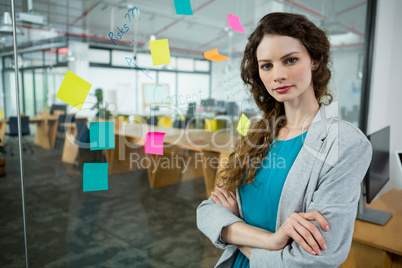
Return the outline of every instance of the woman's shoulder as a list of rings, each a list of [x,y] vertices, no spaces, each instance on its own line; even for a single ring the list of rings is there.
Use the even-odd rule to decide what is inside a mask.
[[[332,118],[332,122],[328,128],[327,138],[331,140],[337,140],[343,143],[348,143],[352,145],[357,144],[365,144],[369,145],[370,143],[368,139],[364,133],[357,127],[351,123],[347,121],[337,118]]]

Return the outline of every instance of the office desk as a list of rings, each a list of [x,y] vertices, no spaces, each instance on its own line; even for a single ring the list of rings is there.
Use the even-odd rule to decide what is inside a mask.
[[[43,117],[38,116],[30,117],[29,120],[30,123],[35,123],[37,129],[34,141],[34,144],[39,146],[45,149],[50,149],[54,148],[55,141],[57,130],[58,116],[52,115],[47,116]],[[0,132],[1,144],[3,144],[6,130],[8,122],[8,119],[2,119],[0,122]]]
[[[0,122],[0,136],[1,142],[0,140],[0,145],[3,145],[4,143],[4,139],[7,126],[8,120],[9,119],[1,119]]]
[[[390,267],[394,268],[398,267],[402,267],[402,190],[392,189],[371,203],[368,207],[385,211],[390,212],[393,214],[389,221],[384,225],[382,226],[358,220],[355,221],[355,226],[351,250],[346,261],[340,267],[344,268],[353,267]]]
[[[42,148],[47,149],[49,150],[54,148],[57,133],[58,119],[58,115],[47,115],[42,117],[38,116],[30,117],[30,123],[35,123],[36,127],[36,132],[34,142],[34,144]]]
[[[230,146],[230,134],[219,134],[197,129],[182,129],[158,127],[146,125],[127,123],[122,123],[115,130],[115,149],[105,151],[105,155],[109,166],[109,174],[133,171],[131,163],[131,152],[134,150],[128,147],[137,147],[136,152],[140,151],[140,159],[144,158],[148,158],[151,164],[147,167],[150,186],[152,188],[156,188],[180,182],[182,167],[175,166],[164,167],[160,165],[156,168],[152,163],[157,163],[163,159],[172,159],[177,155],[181,157],[185,157],[194,168],[193,178],[204,176],[205,183],[208,196],[214,189],[216,172],[219,171],[219,163],[225,163],[220,159],[230,154],[233,149]],[[141,148],[145,143],[145,137],[147,132],[161,132],[165,133],[164,140],[164,156],[146,154],[141,152]],[[186,177],[181,180],[193,179]],[[215,141],[215,144],[212,143],[212,137]]]

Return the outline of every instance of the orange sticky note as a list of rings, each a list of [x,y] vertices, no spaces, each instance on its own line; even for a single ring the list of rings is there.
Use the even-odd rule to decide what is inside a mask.
[[[166,133],[158,132],[149,132],[146,134],[145,141],[145,153],[159,155],[163,155],[163,142],[165,134]]]
[[[217,48],[209,51],[204,52],[204,55],[206,59],[211,60],[217,62],[223,61],[228,59],[230,58],[219,54],[218,51],[218,49]]]
[[[56,95],[56,99],[57,98],[75,107],[76,108],[81,110],[87,96],[92,85],[91,84],[72,72],[68,70]]]

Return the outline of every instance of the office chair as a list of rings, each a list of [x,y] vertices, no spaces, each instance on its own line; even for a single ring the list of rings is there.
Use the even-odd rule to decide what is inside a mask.
[[[181,118],[176,118],[176,119],[173,124],[173,127],[176,128],[181,129],[185,129],[185,121],[180,119]]]
[[[66,122],[67,116],[66,114],[60,114],[58,120],[57,133],[56,140],[56,144],[60,142],[63,142],[64,136],[65,138],[65,133],[67,129],[68,128],[62,125],[62,124]],[[68,123],[74,123],[75,121],[75,115],[68,119],[71,121],[67,122]]]
[[[75,140],[75,144],[79,147],[79,151],[77,159],[75,165],[81,165],[86,162],[101,162],[102,158],[102,150],[99,150],[91,151],[90,148],[84,148],[82,144],[89,145],[90,141],[90,133],[86,123],[84,122],[77,122],[79,121],[75,122],[77,129],[77,134]]]
[[[147,123],[148,125],[152,125],[157,126],[158,124],[158,120],[159,120],[157,116],[153,116],[149,118],[148,117]]]
[[[18,138],[18,118],[16,117],[10,117],[8,122],[9,126],[10,132],[5,134],[11,138],[13,138],[4,146],[6,147],[7,146],[11,147],[10,151],[10,155],[13,156],[14,154],[12,148],[13,150],[13,144],[16,143],[11,141],[11,140],[15,141],[15,138]],[[24,116],[22,117],[21,118],[21,127],[22,145],[23,151],[25,151],[27,146],[31,153],[33,153],[33,150],[32,145],[25,141],[24,136],[28,136],[30,135],[29,122],[29,117],[25,116]]]
[[[67,105],[61,104],[54,104],[51,106],[50,113],[51,115],[55,113],[53,112],[56,110],[64,111],[65,114],[67,110]]]
[[[185,118],[185,125],[184,129],[190,121],[193,123],[195,122],[195,119],[192,119],[195,117],[195,113],[194,112],[196,108],[196,102],[190,102],[189,104],[188,102],[188,107],[187,112]]]

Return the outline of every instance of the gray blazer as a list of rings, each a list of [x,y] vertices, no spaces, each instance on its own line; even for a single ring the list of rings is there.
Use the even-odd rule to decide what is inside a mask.
[[[253,248],[250,258],[250,267],[337,267],[345,261],[350,250],[358,202],[360,195],[360,184],[366,173],[372,158],[372,147],[365,135],[357,128],[348,122],[335,118],[325,105],[321,104],[319,111],[316,115],[303,142],[303,145],[288,174],[282,192],[278,209],[276,231],[293,212],[306,212],[316,210],[321,213],[328,222],[330,227],[330,231],[322,233],[327,245],[327,249],[322,251],[321,255],[310,255],[294,241],[281,250],[275,251]],[[230,210],[221,205],[217,204],[210,198],[202,202],[197,209],[197,226],[211,241],[217,247],[225,250],[215,267],[231,267],[237,247],[233,245],[226,244],[221,238],[221,229],[239,221],[244,221],[238,188],[236,192],[240,214],[240,218],[232,214]],[[313,222],[321,230],[318,223]]]

